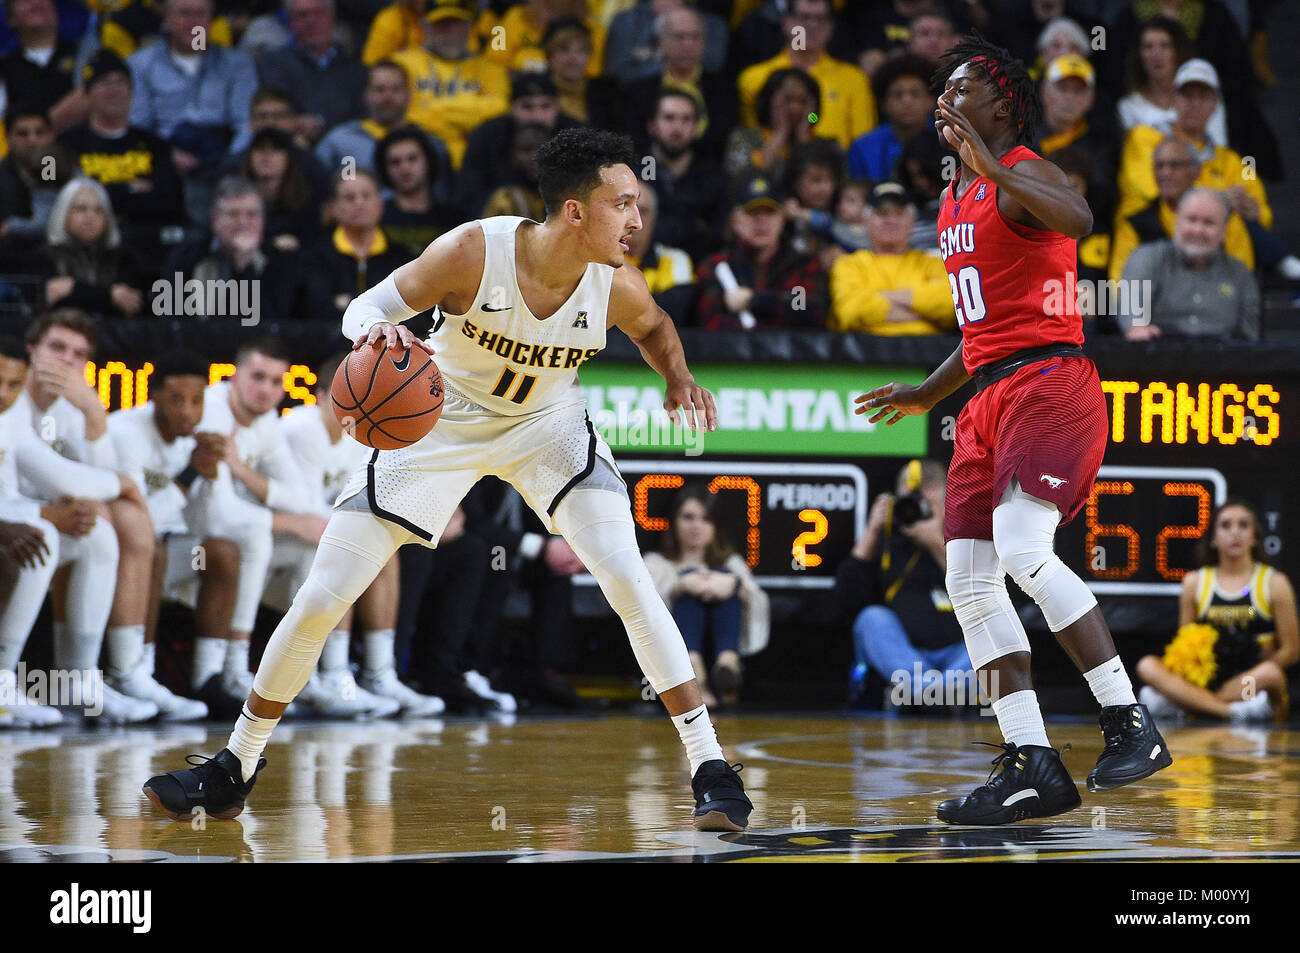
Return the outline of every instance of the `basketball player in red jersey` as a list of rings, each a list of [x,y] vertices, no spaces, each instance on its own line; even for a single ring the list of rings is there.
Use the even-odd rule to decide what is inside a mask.
[[[857,398],[858,410],[890,425],[907,415],[924,413],[974,377],[977,391],[958,417],[946,497],[947,588],[971,657],[987,686],[1004,740],[989,781],[964,797],[943,801],[937,817],[953,824],[1000,824],[1063,813],[1082,803],[1075,784],[1049,741],[1030,676],[1030,645],[1005,587],[1007,573],[1041,608],[1049,627],[1086,679],[1100,706],[1105,747],[1087,780],[1090,792],[1136,782],[1173,762],[1147,708],[1136,703],[1131,683],[1093,593],[1053,552],[1053,534],[1085,505],[1104,455],[1109,422],[1096,368],[1080,349],[1084,339],[1076,303],[1061,293],[1076,265],[1076,242],[1093,228],[1089,207],[1058,167],[1028,149],[1040,111],[1035,88],[1022,63],[979,38],[966,38],[946,54],[935,77],[944,83],[936,112],[936,132],[961,158],[961,174],[946,191],[937,224],[963,342],[921,385],[887,384]]]

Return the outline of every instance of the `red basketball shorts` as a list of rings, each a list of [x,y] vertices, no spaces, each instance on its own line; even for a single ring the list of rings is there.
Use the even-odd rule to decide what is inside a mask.
[[[963,408],[956,422],[954,455],[949,468],[945,504],[945,539],[992,539],[992,512],[1014,476],[1026,493],[1056,505],[1062,516],[1059,526],[1068,524],[1085,505],[1104,456],[1109,425],[1105,401],[1094,362],[1082,356],[1056,356],[1026,366],[977,393]]]

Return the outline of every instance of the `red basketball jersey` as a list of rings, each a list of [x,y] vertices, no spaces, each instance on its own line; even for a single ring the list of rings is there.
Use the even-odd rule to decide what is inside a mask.
[[[1077,258],[1076,241],[1060,233],[1028,227],[1005,218],[998,209],[998,188],[982,175],[971,183],[958,201],[953,194],[957,179],[945,191],[937,223],[940,251],[948,271],[958,323],[963,335],[963,362],[968,372],[1021,350],[1058,342],[1082,345],[1084,336],[1076,298]],[[999,159],[1008,168],[1023,160],[1041,158],[1025,146],[1016,146]]]

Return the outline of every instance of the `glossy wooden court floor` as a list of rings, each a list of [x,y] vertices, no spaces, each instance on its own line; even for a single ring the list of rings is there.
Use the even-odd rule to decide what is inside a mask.
[[[716,722],[729,758],[745,762],[743,777],[756,806],[747,834],[702,834],[691,830],[688,773],[675,733],[663,717],[621,716],[560,720],[286,723],[277,730],[248,810],[236,821],[172,822],[154,813],[139,788],[151,773],[181,767],[187,752],[212,753],[225,743],[226,725],[0,733],[0,861],[554,861],[558,860],[763,861],[911,861],[1300,858],[1300,734],[1293,730],[1186,727],[1165,730],[1176,763],[1146,782],[1102,795],[1090,795],[1081,785],[1102,744],[1094,723],[1052,723],[1049,730],[1083,792],[1083,807],[1057,818],[999,828],[950,828],[935,821],[934,805],[985,780],[994,750],[970,744],[997,736],[991,719],[950,721],[827,717],[722,717]]]

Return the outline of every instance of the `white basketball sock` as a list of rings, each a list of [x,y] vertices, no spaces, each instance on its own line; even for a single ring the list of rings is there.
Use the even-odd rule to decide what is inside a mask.
[[[247,781],[254,773],[271,734],[280,719],[260,718],[253,716],[245,704],[225,747],[239,758],[242,768],[243,780]]]
[[[1031,745],[1050,747],[1035,690],[1027,690],[1013,693],[994,701],[992,706],[1005,740],[1018,746]]]
[[[672,720],[678,731],[689,761],[692,778],[702,764],[711,760],[725,760],[724,756],[716,737],[706,706],[702,705],[692,711],[679,715],[672,716]]]
[[[192,667],[192,684],[195,689],[200,689],[213,676],[221,673],[226,653],[227,640],[200,636],[195,638]]]
[[[371,673],[380,673],[395,667],[394,647],[395,643],[395,629],[366,630],[363,634],[366,670]]]
[[[348,656],[350,644],[350,632],[346,630],[336,629],[329,634],[325,641],[319,665],[321,672],[336,672],[348,669]]]
[[[1136,700],[1131,681],[1120,658],[1117,655],[1084,674],[1090,689],[1101,706],[1106,707],[1135,704]]]
[[[107,659],[110,671],[118,675],[125,675],[133,671],[139,663],[144,649],[145,628],[144,624],[121,626],[109,626],[106,633]]]
[[[223,679],[228,682],[235,682],[243,680],[249,673],[249,657],[250,643],[248,639],[236,640],[232,639],[225,642],[225,652],[224,663],[222,671]]]
[[[144,644],[142,648],[142,659],[141,664],[144,672],[151,677],[155,675],[156,671],[156,643],[150,642]]]

